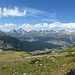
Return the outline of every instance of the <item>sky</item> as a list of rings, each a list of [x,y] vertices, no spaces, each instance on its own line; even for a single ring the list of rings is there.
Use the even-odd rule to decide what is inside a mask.
[[[36,30],[58,30],[65,29],[71,31],[75,31],[74,28],[75,30],[75,15],[74,17],[75,13],[75,0],[0,0],[0,30],[7,31],[9,31],[13,29],[17,29],[21,28],[27,31]]]

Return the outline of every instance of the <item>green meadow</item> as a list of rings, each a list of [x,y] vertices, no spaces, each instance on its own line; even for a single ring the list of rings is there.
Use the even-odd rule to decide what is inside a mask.
[[[21,52],[13,51],[4,51],[0,53],[0,75],[63,75],[67,73],[72,69],[75,69],[75,47],[74,47],[64,50],[59,51],[51,53],[52,54],[37,55],[33,56],[30,54],[26,52],[23,52],[19,51]]]

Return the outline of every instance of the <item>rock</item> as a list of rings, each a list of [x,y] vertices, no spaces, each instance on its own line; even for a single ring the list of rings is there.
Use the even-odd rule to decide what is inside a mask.
[[[47,56],[48,59],[50,56]]]
[[[63,64],[63,67],[67,65],[65,64]]]
[[[42,64],[39,65],[42,66]]]
[[[52,57],[51,56],[50,60],[55,61],[56,59]]]
[[[34,62],[37,64],[39,61]]]
[[[65,75],[75,75],[75,69],[73,70],[72,70]]]
[[[27,73],[23,73],[23,75],[27,75]]]
[[[0,71],[2,69],[0,66]]]

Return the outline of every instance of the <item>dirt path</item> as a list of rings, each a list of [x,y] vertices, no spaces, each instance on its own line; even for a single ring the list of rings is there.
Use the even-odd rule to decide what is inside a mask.
[[[25,57],[26,58],[36,58],[48,56],[63,56],[61,55],[35,55],[37,56],[33,56]]]
[[[63,56],[61,55],[38,55],[36,56],[29,56],[21,59],[21,57],[19,60],[31,59],[36,58],[48,57],[55,56]]]
[[[19,58],[12,60],[4,61],[7,62],[13,62],[22,61],[28,59],[39,58],[45,57],[45,56],[49,57],[54,56],[63,56],[61,55],[38,55],[36,56],[30,56],[23,58]]]

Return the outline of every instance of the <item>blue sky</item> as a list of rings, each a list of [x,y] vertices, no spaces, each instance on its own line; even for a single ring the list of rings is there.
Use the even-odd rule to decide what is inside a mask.
[[[40,29],[44,30],[45,28],[45,30],[56,29],[54,30],[66,29],[72,31],[75,29],[75,15],[74,17],[75,11],[75,0],[0,0],[0,30],[3,30],[7,31],[13,29],[17,29],[21,28],[27,30],[27,31],[34,30],[40,30]]]

